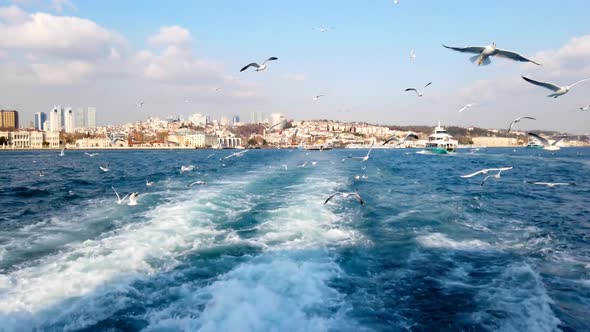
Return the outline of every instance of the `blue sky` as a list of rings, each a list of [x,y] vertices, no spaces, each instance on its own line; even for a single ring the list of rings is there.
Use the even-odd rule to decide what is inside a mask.
[[[191,33],[190,56],[194,59],[215,64],[218,77],[209,72],[196,82],[166,82],[166,86],[146,81],[145,77],[129,75],[118,79],[84,76],[71,84],[23,84],[3,103],[23,110],[25,114],[50,108],[53,104],[96,105],[102,117],[98,122],[109,123],[140,119],[147,115],[207,113],[215,117],[238,114],[247,119],[251,111],[280,112],[294,119],[326,118],[393,124],[432,124],[439,120],[448,124],[504,127],[514,116],[537,115],[539,119],[531,128],[566,130],[581,133],[589,132],[590,115],[574,111],[580,106],[590,103],[590,85],[581,85],[567,95],[555,100],[547,100],[545,90],[527,85],[518,75],[523,74],[561,84],[567,84],[590,75],[589,64],[583,60],[590,47],[585,39],[569,46],[572,39],[588,36],[588,1],[421,1],[401,0],[398,6],[387,0],[305,1],[73,1],[60,12],[53,1],[21,0],[4,2],[4,7],[16,6],[26,13],[44,12],[56,17],[71,16],[91,21],[122,36],[130,59],[144,49],[156,55],[168,46],[150,44],[149,39],[164,27],[179,26]],[[468,61],[469,55],[444,49],[441,44],[456,46],[487,45],[493,41],[501,48],[513,50],[532,58],[541,53],[558,60],[549,67],[535,68],[496,58],[489,67],[477,67]],[[229,95],[211,96],[198,87],[208,85],[207,77],[211,77],[211,86],[228,84],[220,76],[240,77],[240,86],[235,89],[248,89],[248,98],[233,98]],[[4,46],[10,57],[25,53],[36,62],[63,63],[69,62],[43,53],[47,50],[19,48],[14,50]],[[266,72],[238,72],[243,65],[253,61],[260,61],[269,56],[280,57]],[[407,87],[420,87],[429,81],[433,82],[422,99],[402,92]],[[146,108],[142,114],[130,107],[138,99],[146,99]],[[457,110],[470,101],[481,105],[459,115]],[[43,96],[35,102],[27,100],[25,90]],[[323,33],[312,29],[323,25],[332,26],[333,30]],[[560,50],[569,47],[581,52],[564,56]],[[314,94],[327,94],[319,103],[310,101]],[[417,60],[410,63],[409,52],[414,48]],[[181,103],[182,95],[191,100],[191,104]],[[79,91],[78,97],[71,97],[72,91]],[[303,80],[289,79],[296,75]]]

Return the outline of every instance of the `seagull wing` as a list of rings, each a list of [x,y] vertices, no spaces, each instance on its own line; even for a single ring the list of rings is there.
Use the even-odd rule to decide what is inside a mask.
[[[361,205],[364,205],[364,203],[362,199],[358,193],[353,193],[353,196],[359,201]]]
[[[325,200],[324,205],[328,203],[331,199],[337,195],[341,194],[340,192],[336,192],[334,193]]]
[[[571,88],[576,85],[585,81],[590,80],[590,78],[586,78],[586,79],[581,80],[570,85],[569,88]]]
[[[488,175],[488,177],[487,175],[481,183],[480,185],[482,188],[488,179],[489,177],[490,179],[491,175]]]
[[[556,145],[565,139],[565,137],[560,137],[560,138],[554,141],[551,145],[554,146],[558,146]]]
[[[263,62],[263,64],[266,64],[266,62],[271,61],[278,60],[278,58],[276,57],[269,57],[268,59]]]
[[[550,83],[538,81],[533,80],[524,76],[522,76],[523,79],[528,82],[535,85],[554,91],[561,89],[561,87],[555,85]]]
[[[485,170],[481,170],[470,174],[459,176],[462,178],[470,178],[474,176],[478,175],[482,173],[487,173],[488,170],[487,169],[483,169]]]
[[[482,53],[485,48],[486,47],[479,47],[475,46],[463,47],[464,48],[458,47],[453,47],[447,46],[443,44],[442,46],[449,49],[460,52],[465,53],[472,53],[477,54]]]
[[[517,61],[526,62],[530,62],[540,66],[542,64],[540,64],[521,55],[515,52],[509,51],[508,50],[496,49],[495,55],[502,57],[511,59]]]
[[[118,200],[121,201],[120,197],[118,193],[114,187],[112,185],[112,188],[116,195]]]
[[[432,82],[430,82],[428,83],[423,87],[425,88],[432,84]]]
[[[419,95],[419,91],[418,93],[417,89],[413,88],[409,88],[405,89],[406,93],[408,91],[413,91],[418,95]]]
[[[415,133],[411,133],[407,134],[403,139],[402,137],[402,141],[404,141],[410,138],[416,139],[420,139],[419,138]]]
[[[391,141],[394,140],[399,144],[401,141],[402,140],[398,139],[395,135],[390,137],[381,145],[385,145]]]
[[[261,67],[256,63],[251,63],[247,65],[240,70],[240,72],[242,72],[249,68],[249,67],[253,67],[257,68]]]
[[[373,142],[370,147],[368,152],[366,156],[368,157],[370,154],[372,150],[374,143],[375,142]]]
[[[548,140],[536,134],[532,133],[526,133],[530,136],[536,139],[544,146],[548,146],[552,145],[548,142]]]

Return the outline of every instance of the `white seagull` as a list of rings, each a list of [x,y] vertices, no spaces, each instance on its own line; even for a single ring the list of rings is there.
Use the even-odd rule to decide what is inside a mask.
[[[216,154],[211,154],[207,156],[206,160],[209,159],[215,155]]]
[[[93,157],[100,154],[98,153],[83,153],[86,155],[90,157]]]
[[[499,170],[497,174],[493,175],[489,175],[485,177],[483,181],[481,182],[480,186],[483,187],[488,179],[491,177],[495,179],[500,179],[502,171],[503,170]]]
[[[374,143],[375,142],[373,142],[370,147],[366,155],[362,157],[353,157],[351,158],[358,159],[359,159],[364,162],[365,160],[366,162],[369,158],[369,156],[372,150]]]
[[[329,197],[325,200],[324,205],[328,203],[330,200],[336,196],[342,196],[342,198],[346,199],[350,197],[355,199],[358,200],[361,205],[364,205],[364,203],[362,199],[358,193],[354,192],[350,192],[346,193],[342,192],[335,192]]]
[[[109,163],[108,162],[106,166],[99,165],[99,167],[103,172],[107,172],[110,171],[109,165],[111,164]]]
[[[382,145],[385,145],[393,140],[397,141],[396,142],[396,145],[400,145],[410,138],[416,139],[420,139],[419,138],[416,134],[412,133],[410,133],[400,139],[395,136],[395,135],[388,138]]]
[[[320,99],[320,98],[326,96],[324,95],[317,95],[313,97],[313,100],[316,101]]]
[[[234,157],[240,157],[244,154],[250,150],[248,149],[246,149],[246,150],[234,153],[231,154],[223,158],[224,159],[228,159]]]
[[[250,67],[255,67],[256,69],[256,71],[262,71],[266,69],[267,67],[266,63],[269,61],[279,60],[278,59],[277,57],[270,57],[261,64],[263,65],[260,65],[256,63],[251,63],[247,65],[240,70],[241,73]]]
[[[194,170],[195,166],[191,165],[187,166],[181,166],[180,171],[181,174],[185,172],[192,171]]]
[[[486,46],[453,47],[443,45],[443,47],[456,51],[464,53],[472,53],[477,55],[470,58],[470,60],[478,65],[488,65],[491,63],[490,56],[497,56],[523,62],[530,62],[535,64],[540,66],[540,64],[525,57],[515,52],[499,49],[497,48],[495,42],[490,45]]]
[[[130,194],[125,195],[122,199],[119,194],[113,186],[111,187],[115,193],[117,197],[117,204],[121,204],[129,195]]]
[[[40,169],[39,171],[39,175],[40,177],[44,177],[45,175]]]
[[[514,168],[510,166],[506,166],[508,167],[483,169],[476,172],[465,175],[459,176],[462,178],[470,178],[480,174],[487,174],[488,172],[499,171],[505,171],[513,169]]]
[[[146,179],[146,186],[153,186],[154,182],[152,180],[151,182]]]
[[[309,161],[305,161],[303,164],[296,166],[299,168],[305,168],[308,162]]]
[[[206,182],[202,181],[198,180],[200,181],[196,181],[186,185],[187,188],[189,188],[195,185],[206,185]]]
[[[530,136],[534,138],[542,145],[544,150],[553,151],[559,150],[561,148],[560,147],[556,145],[561,142],[565,137],[562,137],[556,140],[552,143],[551,143],[546,139],[545,138],[533,133],[526,133]]]
[[[523,119],[528,119],[535,120],[537,119],[532,117],[526,116],[522,116],[524,117],[521,117],[514,119],[511,123],[507,132],[508,133],[510,133],[511,130],[514,125],[515,124],[519,122]]]
[[[416,58],[416,54],[414,50],[412,49],[409,56],[411,61],[414,61]]]
[[[526,181],[526,180],[523,182],[536,185],[544,185],[550,188],[553,188],[557,186],[562,186],[575,185],[575,183],[573,182],[568,183],[558,182],[540,182]]]
[[[460,113],[471,107],[476,105],[476,103],[469,103],[465,105],[458,111]]]
[[[62,148],[59,154],[59,156],[65,156],[65,148]]]
[[[421,91],[419,91],[415,88],[409,88],[405,89],[406,93],[408,91],[413,91],[419,96],[417,97],[422,97],[424,92],[425,88],[432,84],[432,82],[430,82],[425,85],[423,90]]]
[[[590,109],[590,105],[586,105],[588,106],[579,107],[580,110],[583,111],[589,111]]]
[[[553,91],[554,93],[548,95],[547,97],[551,97],[556,98],[563,95],[567,94],[571,88],[578,84],[588,80],[590,80],[590,78],[583,79],[572,84],[567,86],[558,86],[551,83],[544,82],[533,80],[524,76],[522,76],[523,79],[528,82],[534,85],[540,86]]]
[[[131,206],[137,205],[138,204],[137,199],[139,195],[139,193],[138,192],[134,192],[129,195],[129,201],[128,205]]]

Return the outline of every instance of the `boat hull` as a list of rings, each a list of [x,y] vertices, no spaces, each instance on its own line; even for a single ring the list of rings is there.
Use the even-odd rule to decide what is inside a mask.
[[[437,154],[447,154],[450,152],[446,150],[447,149],[436,147],[430,147],[426,148],[426,150],[432,153]]]

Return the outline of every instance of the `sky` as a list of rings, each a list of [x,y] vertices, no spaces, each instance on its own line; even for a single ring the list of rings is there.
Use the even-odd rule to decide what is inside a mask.
[[[0,108],[19,110],[21,125],[27,125],[35,112],[48,111],[55,105],[78,107],[97,106],[97,122],[102,125],[142,120],[150,116],[188,116],[197,112],[215,117],[238,115],[248,122],[251,112],[282,113],[290,119],[328,119],[394,125],[433,125],[439,121],[444,125],[475,126],[487,128],[505,128],[516,116],[533,116],[538,120],[519,123],[519,129],[547,129],[579,134],[590,133],[590,112],[582,112],[577,108],[590,104],[590,81],[576,86],[566,95],[556,99],[546,97],[551,91],[526,83],[520,75],[565,86],[590,76],[590,26],[587,19],[590,3],[586,0],[542,1],[472,1],[401,0],[397,5],[391,0],[240,1],[220,0],[199,1],[27,0],[0,1]],[[538,66],[496,58],[487,66],[477,66],[469,61],[469,55],[442,48],[442,44],[453,46],[484,46],[493,42],[500,48],[515,51],[542,64]],[[271,56],[279,57],[264,72],[239,71],[245,64],[262,61]],[[420,88],[432,81],[422,98],[403,91],[409,87]],[[459,109],[468,102],[477,104],[461,114]],[[332,27],[327,33],[314,29],[322,26]],[[410,61],[410,50],[415,50],[416,60]],[[313,95],[327,95],[314,102]],[[137,101],[144,101],[144,107],[136,107]]]

